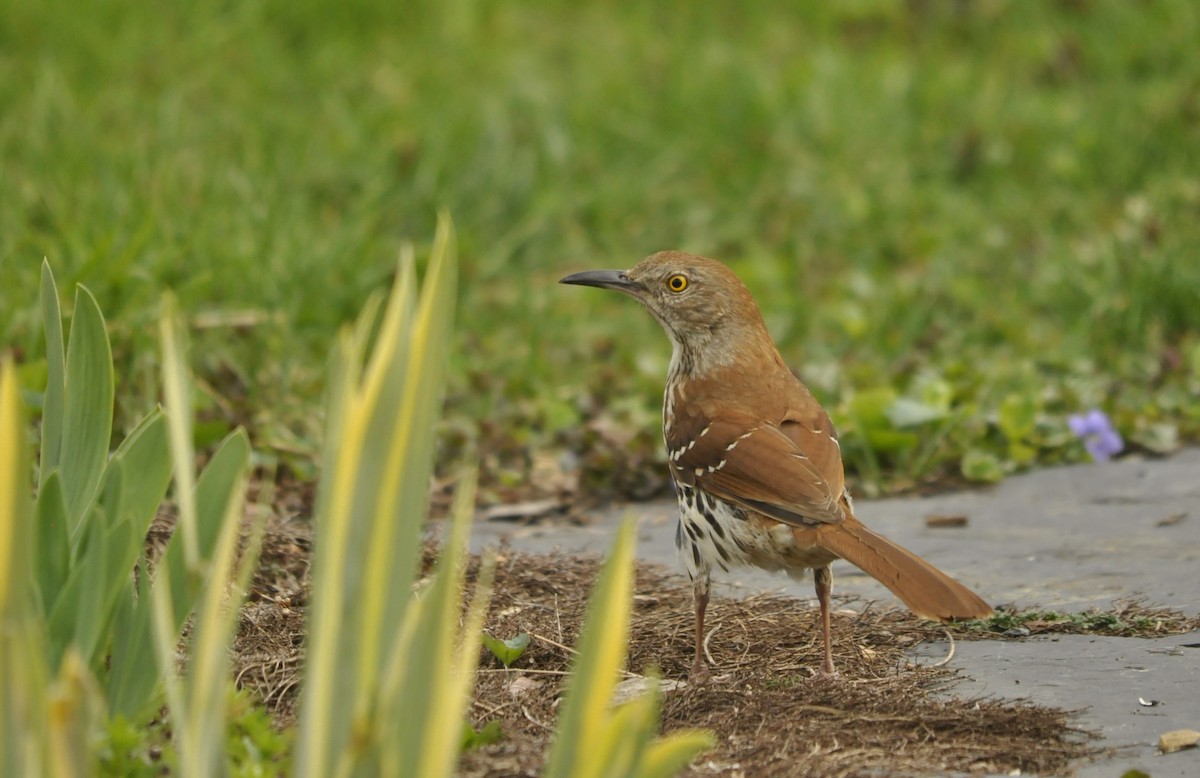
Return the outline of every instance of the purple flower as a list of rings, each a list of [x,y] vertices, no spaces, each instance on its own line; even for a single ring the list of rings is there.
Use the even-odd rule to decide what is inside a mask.
[[[1112,456],[1122,451],[1124,446],[1123,440],[1120,435],[1114,428],[1110,419],[1104,412],[1098,409],[1094,409],[1084,414],[1068,416],[1068,425],[1075,436],[1083,440],[1085,447],[1094,461],[1101,462],[1109,460]]]

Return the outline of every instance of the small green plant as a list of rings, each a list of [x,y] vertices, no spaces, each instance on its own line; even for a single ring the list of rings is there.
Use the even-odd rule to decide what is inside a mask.
[[[1094,609],[1080,612],[1065,612],[1046,610],[1001,610],[988,619],[963,622],[958,626],[969,634],[996,634],[1014,637],[1022,637],[1035,634],[1064,633],[1071,634],[1098,634],[1120,636],[1153,636],[1186,632],[1196,627],[1197,619],[1168,609],[1145,608],[1135,603],[1127,603],[1110,611]]]
[[[482,639],[484,647],[507,668],[520,658],[528,647],[531,639],[529,633],[520,633],[512,638],[506,639],[499,639],[484,632]]]
[[[233,689],[231,684],[229,697],[228,728],[226,734],[226,750],[229,756],[231,774],[237,778],[262,778],[290,774],[294,729],[290,729],[280,732],[260,702],[247,691]]]
[[[498,742],[503,739],[503,733],[499,720],[491,720],[478,730],[471,726],[469,722],[464,722],[463,735],[461,750],[467,751]]]
[[[290,773],[292,742],[292,730],[277,731],[270,717],[259,701],[247,691],[234,689],[231,683],[227,683],[225,715],[227,726],[222,747],[228,758],[226,773],[237,778],[266,778]],[[176,775],[180,770],[179,756],[171,731],[173,722],[168,715],[157,717],[145,724],[135,725],[122,717],[111,718],[106,722],[96,747],[99,762],[97,774],[106,778],[152,778],[166,771]]]
[[[124,717],[118,716],[106,720],[103,735],[97,744],[98,774],[107,778],[152,778],[161,774],[163,770],[172,768],[176,763],[176,757],[166,720],[156,718],[150,722],[136,725]]]

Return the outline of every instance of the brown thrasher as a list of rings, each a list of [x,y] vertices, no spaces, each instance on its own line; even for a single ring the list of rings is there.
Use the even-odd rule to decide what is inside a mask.
[[[654,254],[627,271],[589,271],[566,276],[560,283],[615,289],[634,297],[660,322],[674,345],[664,394],[663,431],[680,509],[675,541],[695,591],[695,656],[690,678],[701,683],[710,677],[702,648],[711,569],[750,565],[799,577],[812,568],[822,627],[824,673],[833,675],[829,604],[832,582],[830,563],[837,558],[853,563],[887,587],[917,615],[938,620],[987,617],[994,611],[980,597],[917,556],[868,529],[855,517],[845,482],[839,443],[831,420],[806,387],[788,369],[770,337],[756,303],[738,277],[720,262],[674,251]]]

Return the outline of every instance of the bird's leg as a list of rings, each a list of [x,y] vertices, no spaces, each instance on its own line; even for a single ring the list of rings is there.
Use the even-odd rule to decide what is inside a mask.
[[[832,655],[830,613],[830,598],[832,587],[832,573],[829,564],[815,569],[813,573],[816,593],[819,603],[823,648],[823,659],[822,674],[826,676],[836,676]]]
[[[702,571],[694,582],[695,630],[695,650],[694,661],[689,674],[689,682],[696,684],[703,684],[708,682],[711,676],[705,660],[703,644],[704,636],[704,625],[705,613],[709,599],[709,575],[706,571]]]

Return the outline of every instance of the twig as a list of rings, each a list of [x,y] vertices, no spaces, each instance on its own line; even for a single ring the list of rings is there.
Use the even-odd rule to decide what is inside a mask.
[[[553,731],[551,727],[535,719],[529,712],[525,706],[521,706],[521,710],[526,719],[538,726],[548,731]]]
[[[720,622],[713,626],[713,627],[703,641],[703,652],[709,663],[715,666],[716,664],[715,660],[712,656],[709,649],[709,643],[713,637],[722,625]]]
[[[525,673],[563,676],[570,675],[569,671],[561,670],[540,669],[530,668],[481,668],[476,671],[481,674],[503,673],[514,674]]]
[[[944,629],[942,630],[949,642],[949,650],[947,654],[943,659],[928,667],[940,667],[945,665],[951,661],[955,653],[956,644],[952,635],[948,630]]]
[[[529,632],[530,637],[536,639],[574,655],[578,653],[576,650],[536,633]],[[641,678],[642,676],[622,668],[621,673],[628,678]]]
[[[495,715],[502,711],[505,708],[513,704],[513,701],[507,702],[499,706],[491,706],[477,699],[473,700],[474,705],[484,709],[487,714],[491,715]]]
[[[565,651],[573,655],[577,653],[577,651],[561,643],[555,641],[533,632],[529,632],[530,637],[536,639]]]
[[[947,654],[943,659],[931,664],[925,665],[915,662],[909,662],[907,666],[912,667],[935,668],[943,666],[949,663],[952,659],[955,653],[956,647],[955,641],[951,633],[943,627],[942,631],[949,642],[949,649]]]

